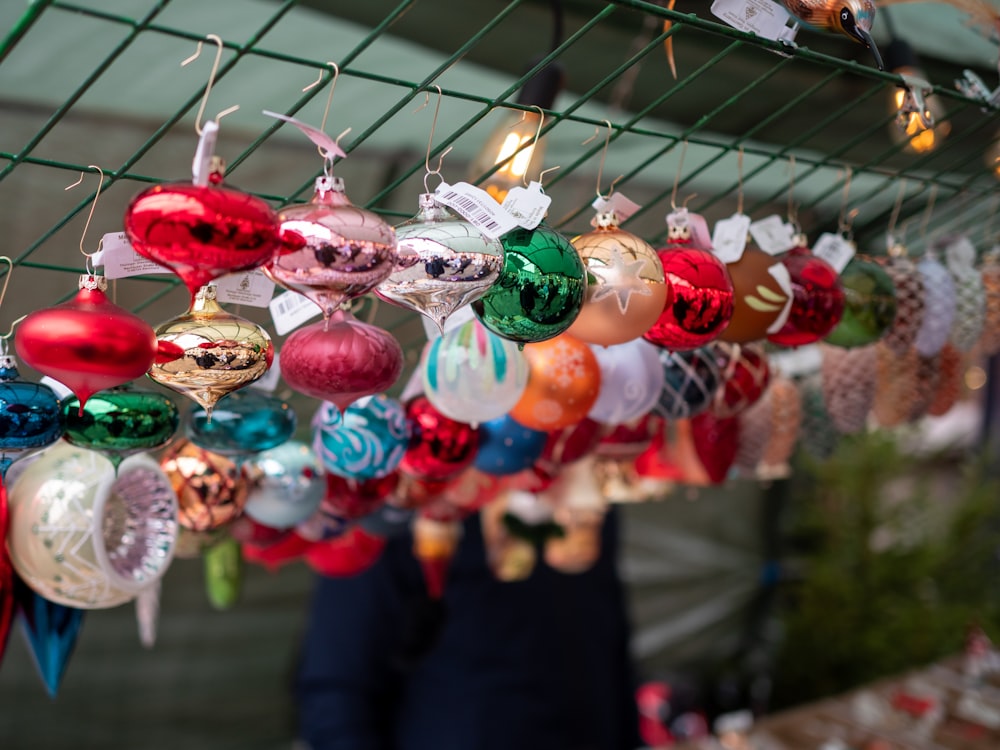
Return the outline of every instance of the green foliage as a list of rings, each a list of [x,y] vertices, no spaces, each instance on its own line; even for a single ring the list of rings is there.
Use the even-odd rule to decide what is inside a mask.
[[[782,601],[785,638],[776,673],[776,703],[788,706],[835,693],[918,666],[961,650],[967,625],[977,621],[994,637],[1000,626],[1000,596],[998,554],[1000,547],[1000,484],[988,475],[986,461],[955,463],[902,456],[892,439],[881,433],[845,439],[829,462],[805,467],[792,494],[790,537],[794,546],[790,568],[799,572],[787,585]]]

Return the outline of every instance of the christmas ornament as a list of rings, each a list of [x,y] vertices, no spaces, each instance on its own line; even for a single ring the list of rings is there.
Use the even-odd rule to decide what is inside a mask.
[[[914,375],[912,379],[913,387],[912,398],[905,421],[913,422],[926,415],[933,402],[940,381],[941,373],[940,366],[942,359],[942,354],[931,358],[927,358],[917,355]]]
[[[607,347],[590,347],[597,359],[601,374],[599,396],[588,413],[588,417],[603,424],[616,424],[642,417],[656,405],[664,387],[664,375],[659,356],[659,349],[641,338],[624,343]]]
[[[576,462],[592,452],[597,446],[601,439],[604,426],[590,418],[585,418],[579,422],[559,430],[549,432],[545,445],[536,465],[551,476],[557,475],[562,466]]]
[[[503,248],[499,241],[488,238],[470,223],[435,201],[433,193],[420,194],[418,215],[396,228],[398,257],[393,272],[374,290],[378,296],[394,304],[420,313],[432,321],[443,331],[444,322],[452,312],[483,295],[499,276],[503,263]]]
[[[978,348],[984,355],[989,356],[1000,352],[1000,258],[995,248],[992,252],[986,254],[980,270],[984,289],[985,305],[984,323],[982,333],[978,343]]]
[[[16,603],[14,590],[15,582],[14,570],[8,552],[7,541],[9,530],[9,506],[6,485],[0,477],[0,664],[2,664],[16,607]]]
[[[547,565],[563,574],[579,574],[591,569],[596,563],[600,555],[601,528],[603,523],[603,515],[595,518],[577,521],[565,525],[565,534],[561,537],[550,537],[544,544],[544,558]]]
[[[22,613],[22,623],[37,668],[50,698],[55,698],[76,644],[85,614],[84,610],[60,604],[49,600],[37,593],[22,581],[17,581],[15,592],[18,610]]]
[[[274,353],[270,337],[262,327],[248,320],[224,311],[216,301],[216,290],[213,285],[199,289],[189,311],[162,324],[156,328],[157,351],[156,358],[148,374],[154,381],[195,401],[210,415],[214,406],[222,397],[259,379],[270,369]]]
[[[448,484],[447,480],[425,480],[405,474],[400,474],[398,482],[389,502],[395,507],[410,511],[418,511],[438,501],[447,488]]]
[[[855,256],[841,273],[841,282],[845,295],[845,308],[841,321],[825,339],[829,344],[840,347],[859,347],[874,343],[885,335],[893,324],[897,310],[895,289],[891,278],[880,265],[861,256]]]
[[[793,297],[788,271],[780,261],[752,244],[748,244],[739,260],[726,265],[733,287],[734,310],[728,326],[719,335],[719,340],[732,343],[745,343],[763,339],[773,328],[780,331]]]
[[[276,529],[288,529],[308,519],[318,508],[326,491],[326,485],[318,460],[308,445],[297,441],[286,441],[277,446],[264,450],[245,461],[243,467],[248,485],[248,490],[244,513],[255,521]]]
[[[712,484],[720,484],[725,481],[735,461],[740,441],[740,421],[738,417],[720,417],[710,412],[704,412],[690,419],[692,440],[699,460],[707,473]]]
[[[244,542],[242,549],[243,556],[246,561],[262,565],[271,571],[275,571],[283,565],[303,558],[307,551],[312,548],[315,543],[300,536],[293,531],[274,544],[260,546]]]
[[[671,289],[665,278],[663,268],[654,249],[639,237],[619,227],[617,216],[612,212],[601,212],[592,221],[593,231],[575,237],[572,242],[587,269],[588,285],[585,300],[579,315],[568,331],[571,336],[588,343],[606,346],[623,343],[641,336],[657,321],[667,304],[673,302]]]
[[[714,345],[683,352],[672,352],[664,349],[659,352],[660,363],[664,373],[664,387],[659,396],[655,412],[668,419],[687,419],[708,408],[722,382]]]
[[[230,273],[257,268],[269,262],[280,249],[281,239],[277,216],[264,201],[248,194],[219,185],[199,185],[181,182],[155,185],[138,194],[127,207],[124,222],[126,234],[137,253],[174,272],[189,288],[193,307],[199,289],[213,280]]]
[[[962,391],[964,367],[961,354],[952,344],[947,344],[942,348],[938,359],[939,377],[932,401],[927,409],[927,413],[931,416],[941,416],[947,413],[956,403]]]
[[[711,406],[712,413],[721,418],[734,417],[760,399],[769,384],[770,372],[768,361],[763,349],[760,345],[750,344],[744,346],[720,343],[716,345],[714,350],[722,381],[721,385],[714,394]]]
[[[447,575],[461,536],[462,525],[456,521],[442,522],[418,516],[413,523],[413,552],[420,564],[429,598],[437,600],[443,598]]]
[[[223,537],[219,542],[204,551],[203,556],[205,590],[210,606],[219,611],[224,611],[232,608],[238,600],[242,590],[243,578],[243,562],[240,543],[230,537]]]
[[[381,477],[364,480],[360,480],[343,477],[331,473],[326,475],[326,488],[322,503],[327,511],[348,521],[353,521],[367,517],[383,506],[396,489],[400,481],[400,474],[396,471]]]
[[[367,532],[364,528],[354,527],[338,538],[314,544],[305,551],[305,559],[310,568],[321,575],[332,577],[344,577],[358,575],[376,563],[381,555],[386,543],[384,538]]]
[[[525,426],[509,415],[485,422],[479,425],[479,445],[473,464],[476,469],[487,474],[504,476],[514,474],[532,466],[542,453],[548,439],[548,434]]]
[[[819,373],[815,373],[801,380],[800,389],[802,400],[802,417],[799,432],[799,443],[810,456],[821,461],[830,457],[836,449],[840,434],[832,425],[832,419],[826,407],[823,384],[823,376]],[[837,349],[838,352],[846,352],[850,350]],[[855,350],[854,357],[858,354],[862,350]]]
[[[828,334],[840,321],[843,314],[845,299],[836,270],[827,262],[813,255],[803,242],[786,253],[781,260],[782,265],[788,270],[792,293],[792,301],[787,320],[780,329],[767,335],[768,341],[783,346],[800,346],[816,342]]]
[[[418,477],[428,479],[445,479],[453,476],[472,464],[477,450],[479,437],[476,429],[468,424],[448,418],[438,411],[426,397],[421,396],[411,401],[406,408],[406,415],[411,427],[411,438],[399,466],[400,470]]]
[[[307,519],[295,527],[294,534],[309,542],[315,543],[337,538],[349,530],[351,523],[322,502],[318,509]]]
[[[150,649],[154,648],[158,632],[158,628],[162,583],[160,579],[141,589],[135,600],[135,610],[140,642],[144,648]]]
[[[932,357],[937,355],[948,341],[955,318],[957,302],[955,286],[951,276],[935,255],[929,253],[917,263],[924,291],[924,314],[913,345],[922,357]]]
[[[13,459],[25,451],[44,447],[58,440],[63,432],[60,403],[52,389],[44,385],[21,380],[18,372],[15,358],[6,354],[5,341],[0,352],[0,479],[5,475]]]
[[[394,503],[396,495],[394,492],[385,502],[380,504],[370,513],[359,519],[358,526],[364,529],[367,533],[386,539],[395,538],[406,535],[409,531],[415,512],[411,509],[402,507]]]
[[[545,504],[538,501],[537,496],[523,492],[514,491],[507,493],[496,501],[486,506],[481,513],[481,526],[488,567],[496,580],[508,582],[523,580],[529,577],[534,569],[537,559],[534,544],[523,537],[513,533],[505,520],[509,512],[525,525],[551,522],[551,509]],[[520,515],[526,511],[534,514],[525,519]],[[508,512],[508,502],[512,508]]]
[[[923,320],[925,297],[921,274],[914,263],[902,254],[898,254],[887,259],[880,261],[891,279],[895,290],[897,310],[894,322],[881,341],[897,355],[902,355],[912,347]],[[894,252],[902,253],[904,249],[900,248]]]
[[[184,528],[197,532],[210,531],[224,527],[240,515],[247,500],[248,486],[245,474],[233,460],[210,452],[186,440],[177,440],[163,455],[160,464],[169,479],[177,496],[179,506],[178,521]]]
[[[976,250],[967,237],[960,236],[943,242],[947,266],[955,286],[956,300],[956,311],[949,338],[950,343],[960,352],[970,351],[980,338],[984,326],[986,311],[985,291],[981,273],[975,268]]]
[[[250,388],[231,393],[221,398],[210,412],[203,408],[190,408],[185,416],[185,435],[192,443],[211,452],[231,457],[242,458],[252,453],[271,450],[281,445],[291,438],[296,429],[297,419],[295,412],[287,402],[269,393]]]
[[[854,434],[864,429],[868,414],[874,402],[877,379],[877,347],[872,345],[847,349],[823,344],[821,369],[823,405],[835,430],[844,434]]]
[[[394,471],[402,459],[410,439],[410,429],[404,408],[398,401],[383,395],[360,398],[343,411],[342,416],[334,413],[330,403],[323,403],[312,419],[314,437],[313,448],[326,471],[349,478],[361,480],[382,477]]]
[[[514,343],[501,338],[488,330],[478,321],[473,320],[447,332],[429,343],[425,350],[420,370],[424,392],[435,408],[447,417],[472,424],[477,424],[495,419],[507,413],[520,399],[528,383],[529,365],[525,356]]]
[[[262,546],[266,546],[280,542],[292,533],[289,528],[280,529],[260,523],[245,513],[242,516],[234,520],[225,530],[230,537],[241,543]]]
[[[69,398],[62,403],[62,417],[65,424],[65,438],[69,443],[103,453],[116,469],[124,458],[137,452],[153,450],[163,446],[172,438],[179,424],[178,408],[170,398],[152,391],[132,389],[128,387],[118,387],[92,395],[81,410],[77,398]]]
[[[395,231],[377,215],[352,204],[345,194],[343,180],[337,177],[320,176],[316,181],[314,196],[309,203],[287,206],[277,214],[283,236],[302,238],[294,243],[294,248],[280,253],[263,268],[264,273],[279,285],[302,294],[318,305],[326,318],[330,317],[342,303],[368,293],[389,276],[397,259]]]
[[[757,478],[766,481],[789,478],[791,471],[789,463],[799,437],[803,407],[802,396],[794,381],[787,377],[780,375],[772,379],[767,393],[770,403],[770,436],[765,444],[756,469]]]
[[[544,431],[559,429],[580,421],[588,414],[598,397],[601,385],[600,368],[596,357],[588,345],[566,333],[553,339],[524,346],[524,353],[529,363],[530,373],[527,387],[519,400],[509,412],[510,416],[523,425],[532,429]]]
[[[442,493],[441,499],[449,505],[458,510],[463,518],[483,508],[494,500],[502,491],[506,478],[501,477],[482,472],[474,467],[469,467],[456,476],[449,479]]]
[[[393,385],[402,370],[403,356],[398,342],[387,332],[377,327],[358,321],[348,311],[338,310],[329,319],[294,331],[286,340],[281,352],[282,377],[289,386],[300,393],[334,403],[343,411],[361,397],[383,392]]]
[[[652,437],[658,430],[662,420],[650,413],[633,421],[619,424],[604,433],[601,438],[595,451],[595,455],[622,461],[631,461],[635,459],[651,445]]]
[[[740,477],[752,479],[756,477],[757,467],[763,456],[764,451],[771,437],[772,415],[771,392],[769,387],[759,400],[737,415],[738,425],[738,443],[733,465]]]
[[[161,577],[171,562],[177,534],[177,502],[169,481],[151,458],[141,454],[124,459],[116,475],[113,465],[99,453],[61,442],[51,447],[21,473],[9,489],[10,527],[8,539],[11,561],[23,581],[47,600],[76,608],[92,609],[113,607],[134,598],[142,588]]]
[[[917,380],[920,357],[912,347],[899,355],[883,341],[876,345],[877,353],[877,369],[875,394],[872,407],[872,414],[879,425],[888,428],[894,427],[909,421],[917,393]]]
[[[149,325],[140,318],[112,303],[104,293],[108,283],[104,277],[85,274],[80,277],[79,290],[73,298],[63,304],[29,313],[19,325],[15,341],[15,348],[21,360],[38,371],[66,385],[79,399],[81,412],[89,396],[98,391],[120,385],[139,377],[149,370],[157,350],[155,335]]]
[[[577,317],[582,307],[587,286],[585,268],[576,250],[564,236],[544,225],[531,230],[517,228],[503,236],[504,262],[498,278],[482,297],[472,302],[472,307],[481,322],[494,333],[505,339],[521,343],[544,341],[566,331]]]

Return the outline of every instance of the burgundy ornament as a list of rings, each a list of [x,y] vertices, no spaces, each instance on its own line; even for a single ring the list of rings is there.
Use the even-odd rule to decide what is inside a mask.
[[[603,435],[596,449],[596,456],[625,461],[633,460],[650,447],[652,437],[662,426],[662,419],[656,415],[648,414],[630,422],[617,425]]]
[[[568,427],[550,432],[542,453],[535,465],[549,476],[555,476],[563,466],[576,462],[595,450],[605,431],[605,426],[589,418],[585,418],[581,421]]]
[[[257,197],[227,187],[211,185],[199,186],[189,182],[154,185],[133,198],[124,215],[125,231],[132,245],[139,254],[171,270],[185,282],[193,300],[199,288],[213,280],[230,273],[257,268],[269,262],[282,246],[278,218],[267,203]]]
[[[793,297],[788,317],[781,329],[767,336],[768,341],[779,345],[794,347],[814,343],[825,337],[840,321],[844,310],[845,296],[836,271],[829,263],[813,255],[808,248],[801,244],[791,249],[780,261],[789,272]]]
[[[326,474],[327,491],[321,505],[324,510],[347,521],[353,521],[369,515],[381,507],[395,490],[401,477],[398,472],[394,471],[382,477],[366,480],[358,480],[344,477],[331,473]]]
[[[85,274],[80,277],[79,290],[73,298],[62,304],[30,313],[19,325],[14,346],[20,359],[38,371],[66,385],[78,397],[81,416],[87,399],[95,392],[124,384],[145,374],[152,364],[157,350],[157,342],[153,329],[139,317],[112,303],[104,293],[108,283],[104,277]]]
[[[281,366],[283,378],[290,387],[303,394],[334,403],[342,411],[360,397],[385,391],[394,384],[402,369],[403,357],[399,344],[389,333],[377,327],[358,321],[348,311],[338,310],[326,321],[321,321],[295,331],[289,336],[281,350]]]
[[[418,396],[407,405],[406,413],[411,425],[411,439],[399,467],[403,472],[420,478],[434,480],[450,478],[471,465],[478,449],[479,437],[478,429],[468,424],[451,419],[440,413],[425,396]]]
[[[770,371],[768,361],[763,349],[757,344],[736,345],[719,342],[715,348],[717,360],[723,381],[722,385],[715,393],[710,411],[719,418],[734,417],[760,399],[767,387],[770,379]]]
[[[704,412],[695,416],[690,420],[692,441],[698,458],[712,483],[717,484],[724,482],[736,458],[740,440],[740,423],[738,417],[719,417],[709,412]]]

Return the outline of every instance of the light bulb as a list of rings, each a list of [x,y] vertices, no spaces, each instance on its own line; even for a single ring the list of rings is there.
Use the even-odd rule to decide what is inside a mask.
[[[496,166],[496,170],[479,185],[499,202],[503,200],[509,189],[537,176],[544,158],[545,138],[534,142],[538,131],[544,123],[544,117],[536,111],[508,111],[494,130],[470,166],[470,179],[477,180]]]
[[[909,92],[900,86],[890,93],[890,111],[897,115],[890,127],[890,135],[894,143],[905,143],[905,150],[917,154],[927,153],[935,149],[951,130],[951,124],[942,120],[944,114],[937,97],[932,94],[924,94],[925,86],[929,90],[925,74],[918,66],[914,51],[908,43],[898,39],[892,39],[886,51],[886,60],[888,69],[904,78],[914,92],[922,95],[924,118],[917,112],[907,111]],[[915,100],[920,103],[921,98]]]

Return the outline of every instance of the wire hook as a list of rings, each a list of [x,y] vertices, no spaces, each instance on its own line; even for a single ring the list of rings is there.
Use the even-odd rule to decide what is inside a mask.
[[[217,34],[209,34],[204,38],[218,46],[196,117],[195,128],[196,133],[201,136],[203,132],[202,119],[212,87],[213,87],[220,63],[224,45],[222,40]],[[195,53],[181,62],[182,67],[186,66],[200,57],[203,49],[204,41],[199,39]],[[227,115],[238,110],[241,105],[234,105],[219,112],[214,119],[216,123]]]
[[[683,166],[687,151],[688,145],[687,138],[683,142],[681,155],[679,160],[672,191],[671,198],[671,206],[674,211],[678,210],[676,202]],[[683,202],[685,206],[690,197]]]
[[[320,130],[325,132],[328,118],[331,107],[334,91],[338,81],[340,73],[339,65],[335,62],[331,61],[327,61],[327,65],[331,67],[334,71],[320,126]],[[302,92],[305,93],[319,85],[322,81],[325,71],[321,69],[317,78],[314,82],[302,88]],[[320,146],[316,146],[320,155],[324,160],[328,160],[331,156]],[[339,141],[350,132],[351,128],[348,128],[335,139],[335,143],[339,146]]]
[[[545,119],[545,115],[543,109],[538,105],[531,105],[531,109],[537,110],[539,115],[539,119],[533,139],[531,142],[528,159],[529,163],[541,136],[541,131],[544,125]],[[528,187],[528,169],[525,169],[522,175],[522,183],[524,187]],[[521,123],[526,117],[527,111],[522,112]],[[523,146],[518,148],[519,152],[523,148]],[[514,158],[513,154],[510,158]]]
[[[539,186],[543,186],[543,181],[545,176],[549,173],[557,170],[561,168],[559,165],[540,171],[538,179]]]
[[[601,153],[596,184],[596,193],[597,197],[607,201],[613,193],[615,184],[625,176],[623,174],[618,177],[611,183],[607,196],[603,195],[600,190],[606,157],[609,147],[611,134],[613,130],[612,123],[607,119],[602,121],[607,127],[604,144]],[[600,134],[600,126],[597,126],[593,135],[584,141],[581,145],[586,145],[596,139]]]
[[[789,156],[789,181],[787,205],[787,217],[789,222],[798,234],[799,232],[799,227],[797,211],[797,207],[794,201],[794,194],[796,175],[796,162],[794,154]]]
[[[902,177],[896,200],[891,213],[886,234],[887,252],[891,255],[902,255],[904,251],[902,243],[897,241],[895,234],[896,226],[906,190],[907,184],[907,179]]]
[[[438,96],[430,129],[425,156],[425,171],[424,182],[425,192],[430,192],[428,185],[428,177],[435,176],[441,177],[441,170],[444,158],[452,149],[451,145],[445,149],[439,156],[437,168],[432,171],[430,164],[431,152],[443,94],[441,87],[436,84],[432,87],[437,90]],[[430,97],[430,92],[425,91],[425,102],[415,110],[414,113],[420,112],[429,105]]]
[[[838,224],[839,230],[843,233],[848,231],[850,227],[850,222],[853,222],[853,218],[858,214],[858,208],[848,213],[848,204],[853,172],[852,167],[848,166],[846,170],[842,195],[842,202]]]
[[[100,181],[93,200],[80,238],[79,247],[81,253],[87,259],[86,262],[88,273],[94,272],[91,265],[92,259],[92,254],[87,253],[85,249],[85,239],[95,211],[97,203],[100,197],[102,191],[105,174],[101,167],[91,164],[87,168],[96,170],[100,175]],[[79,179],[75,182],[65,187],[63,191],[68,191],[80,185],[83,181],[85,172],[81,172]],[[6,281],[10,279],[8,274],[8,278],[5,282],[2,293],[0,291],[0,303],[2,303],[3,295],[6,291]]]

